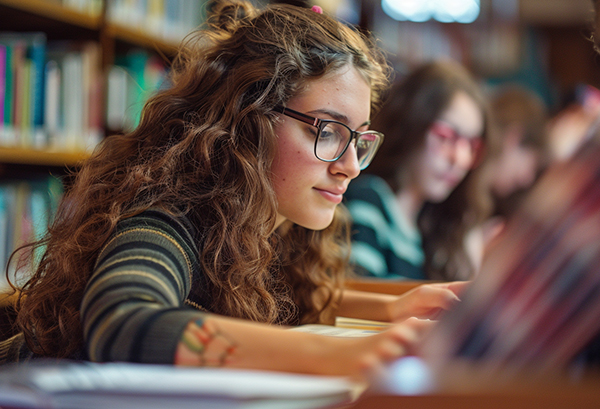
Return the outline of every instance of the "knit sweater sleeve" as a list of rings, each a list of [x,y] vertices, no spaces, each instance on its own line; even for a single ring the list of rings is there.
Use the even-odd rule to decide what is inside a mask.
[[[173,363],[177,343],[184,328],[190,320],[202,317],[202,313],[185,306],[184,302],[190,291],[192,272],[197,252],[189,230],[181,222],[161,211],[148,211],[120,222],[114,235],[100,253],[82,300],[81,316],[87,353],[91,361],[121,361],[151,363]]]

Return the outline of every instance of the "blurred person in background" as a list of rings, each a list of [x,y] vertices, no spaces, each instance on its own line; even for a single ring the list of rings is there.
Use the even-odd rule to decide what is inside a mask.
[[[480,86],[466,69],[456,62],[443,60],[427,63],[417,68],[401,81],[394,84],[380,112],[373,120],[373,125],[385,134],[386,138],[377,158],[363,174],[351,183],[346,194],[347,206],[353,218],[351,259],[358,275],[391,278],[450,280],[473,278],[477,268],[473,257],[479,258],[479,248],[472,250],[468,238],[470,229],[488,217],[491,206],[478,168],[487,151],[494,148],[491,142],[489,108]]]
[[[495,153],[489,156],[482,170],[485,175],[493,202],[492,217],[471,232],[471,241],[479,244],[481,258],[487,244],[501,231],[506,219],[517,209],[541,173],[549,164],[551,155],[548,139],[549,113],[544,103],[535,92],[516,84],[507,84],[499,87],[490,95],[490,104],[494,130],[499,147]]]
[[[495,202],[495,213],[505,216],[509,214],[522,196],[534,182],[544,168],[548,165],[549,159],[547,130],[549,118],[547,109],[544,103],[538,95],[524,87],[513,84],[500,87],[492,96],[490,103],[492,114],[500,143],[500,148],[496,156],[488,160],[488,165],[493,171],[490,182],[492,192]]]
[[[600,122],[600,90],[588,84],[580,84],[575,90],[573,100],[551,118],[549,126],[548,145],[550,160],[559,162],[568,160],[586,140],[593,136]]]

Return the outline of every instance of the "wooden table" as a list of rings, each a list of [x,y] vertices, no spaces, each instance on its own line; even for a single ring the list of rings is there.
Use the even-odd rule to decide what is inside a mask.
[[[576,408],[591,409],[600,409],[600,374],[591,374],[576,380],[565,376],[527,375],[518,375],[505,379],[500,376],[491,377],[483,375],[475,368],[449,368],[445,375],[440,376],[439,384],[433,392],[428,392],[418,395],[401,395],[383,391],[366,392],[354,403],[346,407],[350,409],[463,409],[572,409]]]
[[[386,294],[399,295],[425,283],[433,283],[436,281],[418,280],[392,280],[372,278],[374,279],[366,278],[354,278],[345,280],[345,288],[354,290],[372,292]]]

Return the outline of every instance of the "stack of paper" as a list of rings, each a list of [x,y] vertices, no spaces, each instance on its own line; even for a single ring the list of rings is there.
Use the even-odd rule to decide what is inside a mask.
[[[292,331],[296,331],[305,332],[328,336],[339,337],[363,337],[375,334],[390,327],[392,324],[384,322],[359,319],[340,317],[336,317],[336,321],[335,326],[319,324],[307,324],[291,328]]]
[[[276,372],[233,370],[221,368],[198,368],[122,363],[86,363],[64,362],[59,363],[39,362],[5,367],[0,372],[0,407],[31,408],[91,409],[142,408],[200,408],[204,409],[231,408],[275,408],[280,409],[319,408],[347,403],[353,399],[356,385],[344,378],[289,374]]]

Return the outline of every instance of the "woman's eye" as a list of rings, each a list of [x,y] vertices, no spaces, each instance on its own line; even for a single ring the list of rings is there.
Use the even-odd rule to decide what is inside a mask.
[[[344,130],[342,126],[338,124],[334,123],[329,123],[321,130],[321,134],[319,139],[326,139],[332,142],[336,142],[343,138]]]
[[[320,135],[320,139],[330,139],[334,137],[335,136],[335,132],[327,128],[326,128],[322,130]]]

